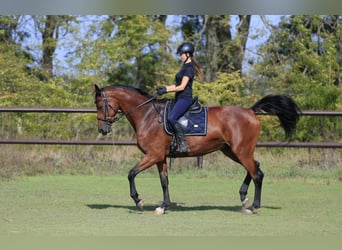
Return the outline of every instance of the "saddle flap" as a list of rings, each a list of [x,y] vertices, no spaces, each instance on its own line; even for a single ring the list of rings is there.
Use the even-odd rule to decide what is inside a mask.
[[[190,106],[193,106],[195,110],[191,110],[191,107],[188,110],[178,121],[178,123],[182,126],[185,135],[206,135],[207,127],[207,107],[202,107],[198,102],[198,98],[195,98],[193,104]],[[173,106],[174,102],[172,99],[165,104],[163,122],[164,120],[164,128],[167,133],[168,134],[173,136],[174,132],[167,120],[168,115],[171,110]]]

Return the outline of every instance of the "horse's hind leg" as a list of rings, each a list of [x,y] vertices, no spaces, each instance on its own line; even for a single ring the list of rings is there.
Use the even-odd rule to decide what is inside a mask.
[[[239,191],[240,197],[240,199],[242,203],[243,208],[246,208],[248,205],[248,201],[247,194],[250,183],[252,179],[252,178],[248,171],[247,170],[247,174],[241,186]],[[235,154],[232,151],[230,147],[226,144],[221,148],[221,150],[223,153],[234,161],[240,164],[242,164]]]
[[[247,206],[248,201],[247,194],[250,182],[251,182],[251,177],[249,173],[247,172],[246,176],[241,186],[239,191],[240,197],[243,207]]]
[[[248,173],[247,174],[245,179],[240,189],[240,195],[243,207],[243,212],[248,214],[251,213],[255,213],[261,206],[261,199],[262,183],[264,175],[262,171],[260,170],[260,166],[259,162],[254,160],[254,168],[251,169],[247,168]],[[255,186],[255,191],[253,204],[250,206],[247,205],[247,199],[246,197],[249,184],[251,180],[252,178]]]
[[[255,190],[254,201],[252,207],[252,209],[257,209],[261,207],[261,197],[262,185],[264,174],[261,170],[260,167],[260,163],[257,161],[253,161],[255,162],[256,170],[255,178],[253,179],[255,186]]]
[[[259,162],[254,160],[252,156],[250,157],[238,157],[232,150],[228,145],[223,145],[221,149],[222,152],[236,162],[244,166],[247,171],[247,174],[239,190],[241,202],[242,202],[243,210],[246,213],[254,213],[261,205],[261,193],[263,177],[264,175],[259,166],[260,166]],[[247,195],[248,190],[251,180],[253,180],[255,187],[255,191],[253,204],[249,207],[247,203],[248,202]]]

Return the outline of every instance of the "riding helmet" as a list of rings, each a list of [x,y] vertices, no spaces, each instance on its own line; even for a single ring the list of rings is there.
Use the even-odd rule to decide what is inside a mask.
[[[192,56],[193,56],[194,51],[194,47],[193,44],[189,43],[190,42],[186,42],[182,44],[178,47],[177,52],[177,54],[185,53],[189,53],[191,57]]]

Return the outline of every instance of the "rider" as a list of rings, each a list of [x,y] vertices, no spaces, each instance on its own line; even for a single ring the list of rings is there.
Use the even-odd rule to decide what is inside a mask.
[[[203,74],[202,69],[193,56],[194,52],[194,45],[188,42],[185,42],[178,47],[177,52],[180,58],[183,63],[181,68],[175,77],[176,84],[163,87],[159,87],[157,90],[157,95],[162,95],[168,92],[175,92],[175,103],[172,109],[169,114],[167,119],[169,123],[172,127],[175,133],[176,141],[179,147],[179,152],[189,152],[188,146],[186,140],[184,136],[184,132],[181,126],[177,121],[186,112],[193,102],[192,90],[192,86],[195,74],[201,79]]]

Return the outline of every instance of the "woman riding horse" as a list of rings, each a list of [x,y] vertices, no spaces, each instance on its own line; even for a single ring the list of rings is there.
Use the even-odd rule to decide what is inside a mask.
[[[171,126],[175,133],[175,136],[178,147],[177,151],[182,153],[183,152],[185,153],[189,151],[182,126],[177,122],[180,117],[186,112],[193,102],[192,87],[193,81],[196,73],[199,78],[202,79],[202,69],[193,56],[194,52],[194,46],[190,43],[187,42],[180,45],[177,50],[177,53],[183,63],[181,68],[175,77],[176,84],[164,87],[160,87],[156,90],[158,95],[162,95],[168,92],[176,92],[175,97],[175,101],[174,105],[169,114],[167,120]]]
[[[299,117],[300,111],[296,103],[289,97],[285,95],[268,95],[256,102],[252,107],[248,108],[227,105],[221,106],[208,107],[208,128],[205,136],[189,136],[187,139],[190,152],[180,154],[180,157],[191,157],[204,155],[218,150],[244,167],[247,173],[239,191],[244,213],[254,213],[261,205],[261,196],[263,176],[259,162],[254,159],[254,152],[260,132],[260,121],[255,114],[260,112],[277,115],[287,137],[294,133]],[[168,183],[168,171],[166,157],[170,155],[170,146],[172,139],[164,130],[162,115],[165,107],[163,100],[158,100],[138,89],[121,85],[100,88],[94,85],[98,124],[98,131],[104,135],[110,133],[112,124],[122,117],[125,116],[136,132],[137,144],[144,156],[128,173],[128,177],[130,189],[130,195],[139,209],[143,211],[143,202],[140,198],[135,185],[135,178],[138,174],[156,164],[158,169],[163,193],[163,201],[157,211],[163,211],[169,207],[171,203],[169,195]],[[247,205],[247,192],[252,179],[255,187],[254,199],[251,205]],[[117,118],[117,114],[122,115]]]

